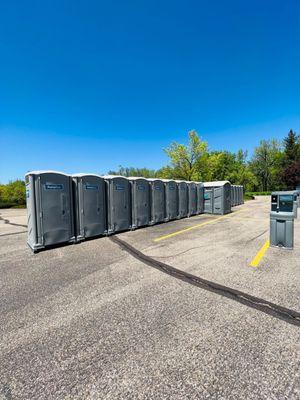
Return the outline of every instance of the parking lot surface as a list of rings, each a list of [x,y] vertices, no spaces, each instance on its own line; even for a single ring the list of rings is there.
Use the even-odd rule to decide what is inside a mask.
[[[296,324],[175,278],[141,261],[107,237],[32,254],[26,243],[26,210],[0,210],[0,399],[243,399],[300,399],[300,326]],[[225,216],[201,215],[116,235],[120,239],[151,258],[196,276],[286,308],[292,312],[300,312],[300,220],[295,220],[295,250],[268,248],[257,266],[251,266],[251,261],[267,241],[269,233],[269,197],[259,197],[255,200],[234,208],[232,213]]]

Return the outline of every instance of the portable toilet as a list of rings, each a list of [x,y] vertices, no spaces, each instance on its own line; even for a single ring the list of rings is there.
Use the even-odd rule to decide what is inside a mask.
[[[177,218],[178,216],[178,194],[177,185],[175,181],[174,180],[162,179],[164,183],[165,187],[165,203],[166,217],[165,221],[173,220]]]
[[[197,187],[195,182],[193,182],[189,181],[188,183],[187,181],[188,189],[188,215],[189,217],[197,214]]]
[[[144,226],[149,225],[150,221],[151,210],[150,203],[150,187],[149,182],[147,179],[139,177],[129,177],[128,179],[130,183],[131,187],[131,203],[132,227],[133,229]]]
[[[28,238],[27,242],[31,249],[35,252],[47,247],[64,243],[73,243],[75,240],[73,214],[72,181],[71,176],[66,174],[54,171],[33,171],[26,174],[25,178],[26,188],[26,197],[28,220]]]
[[[234,185],[234,201],[236,207],[238,204],[238,189],[237,185]]]
[[[202,214],[204,211],[204,186],[202,182],[196,182],[197,194],[197,214]]]
[[[106,221],[106,201],[105,182],[103,178],[94,174],[80,174],[72,174],[73,188],[73,192],[75,215],[75,226],[76,240],[80,241],[85,239],[103,235],[107,232]]]
[[[240,204],[243,204],[243,186],[241,185],[239,185],[240,199]]]
[[[244,187],[245,186],[241,185],[241,204],[244,204]]]
[[[151,225],[165,221],[165,186],[163,181],[159,179],[150,179],[149,177],[148,181],[150,186],[150,220],[149,224]]]
[[[205,182],[204,184],[205,190],[208,190],[213,189],[213,194],[212,192],[213,198],[213,214],[219,214],[223,215],[231,212],[231,186],[229,181],[216,181],[214,182]]]
[[[231,185],[231,207],[235,206],[234,197],[234,185]]]
[[[177,183],[178,191],[178,218],[183,218],[187,217],[188,213],[188,187],[186,182],[184,181],[177,180],[176,183]]]
[[[107,220],[108,234],[120,231],[131,229],[131,202],[130,183],[128,179],[122,176],[107,175],[103,177],[106,183],[107,203]]]

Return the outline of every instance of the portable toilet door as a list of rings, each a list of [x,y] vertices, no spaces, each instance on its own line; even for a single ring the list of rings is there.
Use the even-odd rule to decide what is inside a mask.
[[[75,240],[73,218],[72,183],[70,176],[59,172],[51,171],[33,171],[25,175],[28,218],[28,239],[27,243],[34,252],[47,247],[64,243],[73,243]]]
[[[239,205],[238,204],[238,188],[236,184],[234,187],[234,198],[235,206]]]
[[[190,217],[197,214],[197,190],[196,183],[194,182],[189,181],[187,182],[188,186],[188,217]]]
[[[187,217],[188,213],[188,187],[186,182],[184,181],[178,181],[180,180],[176,181],[178,189],[178,219]]]
[[[130,185],[129,181],[125,177],[119,176],[108,175],[103,177],[106,183],[107,199],[107,220],[108,234],[115,233],[113,232],[123,231],[131,229],[131,206]]]
[[[204,188],[204,213],[207,213],[212,214],[213,212],[214,191],[214,188]]]
[[[196,182],[197,194],[197,214],[202,214],[204,211],[204,187],[203,183],[199,182]]]
[[[106,223],[106,203],[105,182],[103,178],[97,175],[91,174],[75,174],[72,176],[73,182],[73,190],[75,213],[75,222],[76,240],[80,241],[85,239],[103,235],[107,232]]]
[[[232,207],[235,206],[234,201],[234,185],[231,185],[231,205]]]
[[[130,181],[131,189],[131,196],[132,202],[131,200],[132,212],[132,227],[133,229],[144,226],[149,225],[150,221],[150,188],[149,183],[146,178],[131,177],[127,179]]]
[[[166,222],[170,220],[175,220],[178,216],[178,198],[177,185],[175,181],[171,180],[162,180],[165,184],[165,192],[166,198],[165,196],[166,206]]]
[[[165,186],[163,181],[159,179],[147,179],[150,185],[150,220],[149,224],[152,225],[166,221],[165,220]]]
[[[241,204],[244,204],[244,187],[245,186],[241,185]]]

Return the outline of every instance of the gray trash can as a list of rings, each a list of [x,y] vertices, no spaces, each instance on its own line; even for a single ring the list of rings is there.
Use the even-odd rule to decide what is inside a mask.
[[[76,241],[80,241],[86,239],[106,234],[107,230],[106,223],[106,201],[105,182],[103,178],[94,174],[81,174],[72,174],[73,186],[73,192],[75,215],[75,223]]]
[[[73,211],[72,186],[71,176],[66,174],[54,171],[33,171],[26,174],[25,178],[26,188],[26,195],[28,222],[28,238],[27,242],[31,249],[35,252],[47,247],[64,243],[71,243],[75,242]]]
[[[143,226],[149,225],[150,221],[151,208],[150,205],[150,187],[148,179],[137,177],[129,177],[128,179],[130,183],[131,187],[131,195],[132,217],[132,230]]]
[[[287,248],[288,249],[292,249],[294,245],[294,220],[295,216],[294,207],[294,192],[288,191],[284,192],[273,192],[271,196],[270,228],[270,244],[271,246]]]

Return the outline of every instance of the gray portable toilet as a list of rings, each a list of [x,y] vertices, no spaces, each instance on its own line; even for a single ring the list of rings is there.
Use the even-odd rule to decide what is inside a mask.
[[[130,183],[131,187],[131,196],[132,218],[132,229],[144,226],[149,225],[150,221],[151,208],[150,205],[150,187],[149,182],[147,179],[139,177],[129,177],[128,179]]]
[[[238,189],[237,185],[234,185],[234,198],[235,206],[239,205],[238,204]]]
[[[231,212],[231,186],[229,181],[217,181],[213,182],[205,182],[204,185],[205,191],[208,190],[213,189],[213,205],[212,209],[213,209],[212,213],[215,214],[219,214],[223,215]]]
[[[196,182],[197,194],[197,214],[202,214],[204,211],[204,186],[202,182]]]
[[[165,204],[166,216],[165,221],[168,222],[166,221],[177,219],[178,215],[178,194],[177,185],[175,181],[174,180],[162,179],[164,183],[165,187]]]
[[[244,204],[244,188],[241,184],[240,186],[240,193],[241,197],[240,200],[240,204]]]
[[[105,182],[103,178],[94,174],[80,174],[72,174],[73,186],[73,194],[75,214],[75,226],[76,240],[78,241],[106,234],[107,230],[106,223],[106,197]]]
[[[187,182],[188,188],[188,217],[192,216],[197,214],[197,187],[195,182],[189,181]]]
[[[231,207],[235,206],[234,201],[234,185],[231,185]]]
[[[107,203],[107,220],[108,234],[116,232],[123,231],[131,229],[131,197],[130,184],[128,179],[122,176],[107,175],[103,177],[106,183]]]
[[[27,242],[31,249],[35,252],[47,247],[64,243],[73,243],[75,240],[73,214],[72,181],[70,175],[54,171],[33,171],[26,174],[25,178],[26,188],[26,196],[28,220],[28,238]]]
[[[188,213],[188,187],[186,182],[184,181],[176,180],[177,185],[178,189],[178,219],[187,217]]]
[[[148,180],[150,187],[150,215],[151,215],[149,224],[152,225],[166,221],[165,220],[165,186],[163,181],[159,179],[153,179],[149,178]]]

